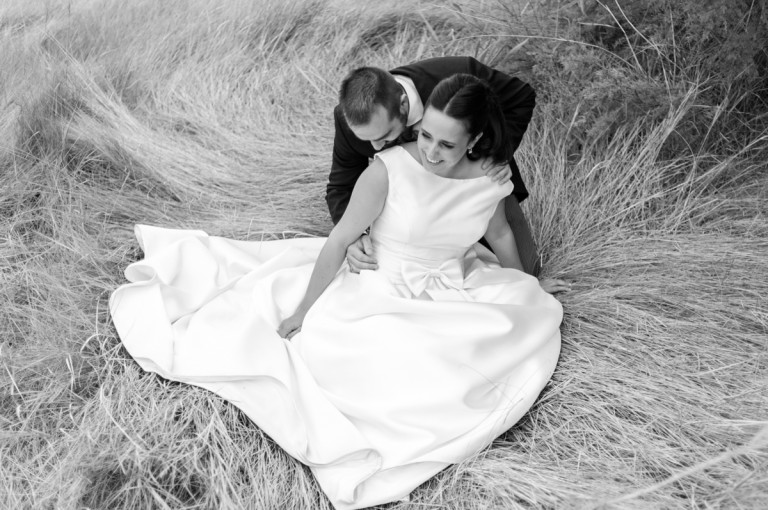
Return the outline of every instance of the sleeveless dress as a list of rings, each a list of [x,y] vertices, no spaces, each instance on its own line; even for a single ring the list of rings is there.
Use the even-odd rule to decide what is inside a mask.
[[[306,316],[301,332],[288,342],[275,332],[282,319],[293,313],[304,293],[324,237],[248,242],[209,236],[202,231],[166,229],[138,224],[135,232],[146,256],[124,271],[129,283],[118,288],[109,299],[112,318],[124,346],[141,367],[169,379],[204,387],[234,404],[288,453],[309,467],[336,509],[355,509],[406,498],[409,492],[445,467],[472,456],[517,422],[530,408],[554,371],[560,351],[561,304],[541,288],[536,278],[513,269],[500,268],[493,254],[477,242],[482,236],[499,201],[513,190],[511,183],[498,184],[485,177],[462,180],[444,178],[427,171],[401,146],[377,154],[388,168],[389,189],[383,210],[370,231],[379,270],[351,274],[345,264]]]

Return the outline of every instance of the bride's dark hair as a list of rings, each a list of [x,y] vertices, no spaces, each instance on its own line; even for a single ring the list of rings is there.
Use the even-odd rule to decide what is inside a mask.
[[[468,156],[471,161],[488,157],[498,164],[511,161],[512,149],[506,136],[505,119],[497,97],[485,81],[468,74],[456,74],[439,82],[429,97],[425,108],[431,106],[449,116],[462,122],[470,135],[470,140],[482,131],[482,136],[474,146]]]

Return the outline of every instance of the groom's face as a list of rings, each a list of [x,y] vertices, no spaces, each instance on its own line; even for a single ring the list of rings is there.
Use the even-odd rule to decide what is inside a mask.
[[[377,105],[368,124],[358,125],[350,125],[350,129],[360,140],[369,141],[375,150],[380,150],[388,144],[396,140],[402,133],[405,127],[407,115],[400,111],[398,115],[391,115],[383,105]]]

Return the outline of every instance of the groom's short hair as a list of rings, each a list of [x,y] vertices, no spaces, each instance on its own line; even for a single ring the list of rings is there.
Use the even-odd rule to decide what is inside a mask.
[[[382,69],[374,67],[363,67],[352,70],[342,81],[339,94],[339,102],[348,125],[363,125],[368,123],[377,105],[381,105],[388,111],[391,118],[399,114],[400,98],[403,90],[390,73]]]

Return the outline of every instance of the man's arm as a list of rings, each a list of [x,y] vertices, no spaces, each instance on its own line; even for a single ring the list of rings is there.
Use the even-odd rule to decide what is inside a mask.
[[[369,143],[359,140],[350,130],[338,105],[334,110],[334,120],[335,132],[333,148],[331,169],[327,186],[326,200],[333,223],[338,223],[347,207],[355,184],[362,173],[368,166],[368,152],[373,150]]]
[[[535,91],[531,86],[519,79],[487,66],[469,56],[469,65],[472,74],[487,81],[492,89],[497,95],[503,111],[509,139],[514,151],[518,148],[531,120],[535,106]]]
[[[472,74],[487,81],[499,100],[505,119],[505,124],[508,140],[514,153],[520,144],[531,120],[535,106],[535,91],[531,86],[521,80],[489,67],[481,63],[472,57],[468,57],[468,66]],[[516,162],[513,156],[509,164],[515,189],[513,193],[520,203],[527,197],[528,193]]]

